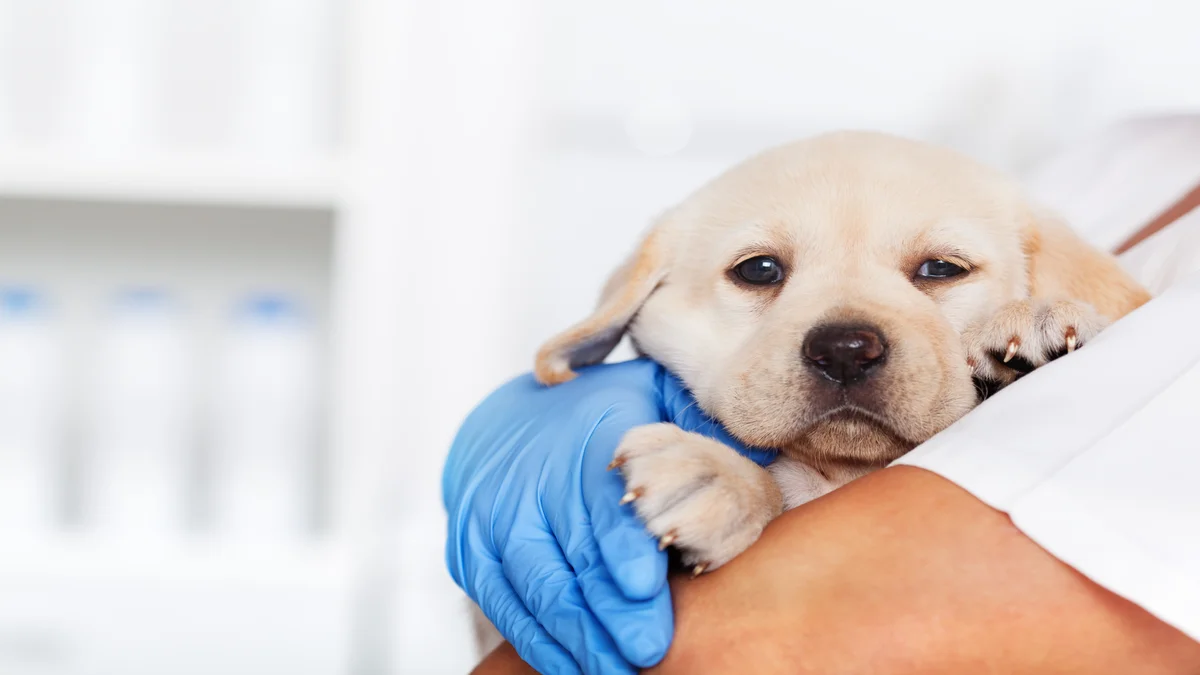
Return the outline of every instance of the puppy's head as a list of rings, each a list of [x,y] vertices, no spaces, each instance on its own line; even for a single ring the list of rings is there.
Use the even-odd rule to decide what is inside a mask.
[[[640,351],[665,365],[685,381],[703,408],[747,444],[784,449],[818,463],[847,462],[877,465],[891,461],[963,415],[978,401],[959,336],[968,325],[1027,293],[1027,250],[1037,242],[1032,212],[1016,188],[1000,176],[950,151],[879,134],[839,132],[767,151],[717,178],[659,219],[632,257],[613,276],[594,315],[546,344],[538,355],[536,375],[547,384],[572,378],[572,368],[602,360],[627,330]]]

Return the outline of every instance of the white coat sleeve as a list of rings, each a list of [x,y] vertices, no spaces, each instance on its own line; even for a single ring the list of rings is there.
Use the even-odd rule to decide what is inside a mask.
[[[1009,514],[1016,526],[1046,550],[1102,586],[1126,598],[1195,639],[1200,640],[1200,275],[1192,275],[1117,323],[1079,350],[1019,380],[896,463],[925,468],[953,481],[993,507]]]

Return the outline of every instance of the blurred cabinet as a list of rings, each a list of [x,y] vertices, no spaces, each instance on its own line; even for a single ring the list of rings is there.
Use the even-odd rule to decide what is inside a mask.
[[[333,479],[341,456],[330,444],[331,295],[336,211],[330,207],[173,202],[160,196],[112,195],[100,202],[68,185],[35,198],[8,196],[0,200],[0,359],[12,362],[6,411],[18,416],[0,434],[0,489],[6,489],[0,531],[0,671],[7,674],[345,672],[350,665],[357,559],[335,522]]]
[[[0,0],[0,361],[10,358],[20,391],[3,391],[20,423],[0,435],[0,468],[17,487],[0,512],[0,673],[7,675],[134,675],[388,672],[386,649],[361,639],[361,618],[384,592],[385,577],[368,577],[373,526],[361,522],[383,479],[373,461],[337,439],[341,345],[359,345],[369,359],[374,343],[340,327],[335,298],[341,292],[370,295],[377,290],[344,285],[338,242],[346,226],[341,115],[342,46],[350,3],[330,0]]]

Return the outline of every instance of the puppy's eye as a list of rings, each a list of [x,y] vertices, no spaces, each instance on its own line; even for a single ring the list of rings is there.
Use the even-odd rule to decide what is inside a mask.
[[[781,282],[784,277],[783,269],[776,259],[768,256],[757,256],[738,263],[732,271],[741,281],[754,285],[772,285]]]
[[[916,272],[916,278],[933,279],[944,279],[954,277],[966,273],[966,269],[954,263],[939,259],[925,261]]]

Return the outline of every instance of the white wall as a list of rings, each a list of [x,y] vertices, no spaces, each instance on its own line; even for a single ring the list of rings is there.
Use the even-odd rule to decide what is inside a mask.
[[[1165,0],[1134,2],[1118,0],[1018,0],[1002,3],[955,2],[950,0],[807,2],[697,0],[618,0],[584,8],[572,3],[548,3],[547,106],[560,113],[622,115],[644,98],[665,95],[677,97],[699,123],[732,128],[761,127],[805,133],[828,127],[867,126],[936,138],[957,129],[969,151],[979,135],[1030,133],[1040,140],[1049,133],[1073,135],[1115,117],[1146,109],[1200,105],[1200,91],[1184,84],[1194,80],[1200,53],[1194,30],[1200,11],[1193,3]],[[984,144],[990,160],[1007,163],[1022,157]]]

